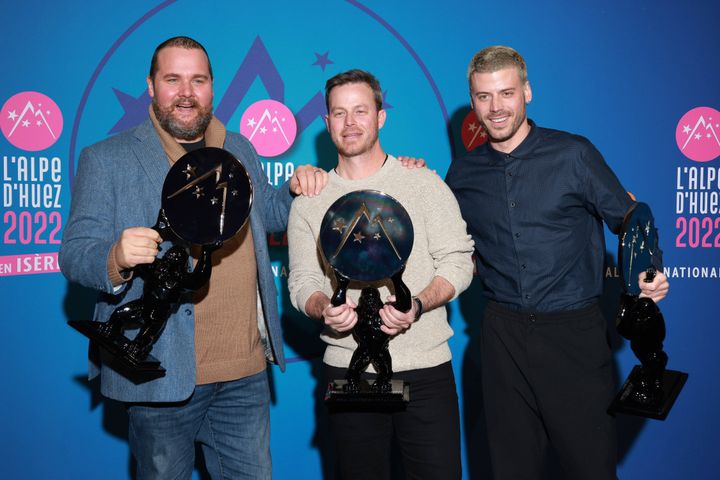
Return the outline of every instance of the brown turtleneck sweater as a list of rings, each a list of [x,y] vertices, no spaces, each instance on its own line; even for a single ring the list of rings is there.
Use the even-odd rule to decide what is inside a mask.
[[[209,282],[194,294],[195,322],[196,385],[234,380],[258,373],[266,368],[266,360],[257,323],[258,298],[257,291],[257,270],[252,233],[248,222],[239,232],[212,255],[213,269]],[[186,153],[185,149],[168,133],[160,125],[150,107],[150,117],[171,165]],[[204,135],[206,146],[222,148],[225,140],[226,130],[220,121],[213,117]],[[116,264],[113,246],[108,256],[108,273],[113,284],[118,285],[131,278],[121,274]],[[196,261],[199,248],[192,252]]]

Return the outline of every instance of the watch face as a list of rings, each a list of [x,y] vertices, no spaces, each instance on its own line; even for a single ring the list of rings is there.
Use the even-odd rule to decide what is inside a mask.
[[[189,152],[179,159],[168,172],[163,187],[161,204],[170,227],[179,238],[193,244],[208,245],[231,238],[241,229],[248,217],[251,209],[253,192],[251,181],[243,165],[230,153],[220,148],[206,147]]]
[[[349,193],[338,199],[327,211],[322,221],[320,233],[320,246],[325,257],[334,269],[349,279],[359,281],[373,281],[389,278],[403,267],[411,252],[414,238],[412,222],[407,212],[397,200],[386,194],[371,190],[362,190]]]

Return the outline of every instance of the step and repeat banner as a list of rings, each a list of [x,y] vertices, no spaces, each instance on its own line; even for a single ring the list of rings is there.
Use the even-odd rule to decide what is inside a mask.
[[[570,131],[590,138],[630,192],[653,207],[672,291],[661,305],[667,322],[669,367],[690,373],[688,382],[666,422],[619,417],[620,478],[715,478],[720,467],[716,446],[720,429],[718,340],[720,296],[720,56],[717,52],[720,6],[715,2],[608,2],[368,1],[246,2],[218,1],[52,1],[2,2],[3,79],[0,83],[0,180],[2,191],[0,234],[0,293],[3,309],[1,448],[0,477],[29,479],[132,478],[134,466],[127,447],[127,418],[122,405],[101,398],[97,383],[87,381],[87,341],[65,322],[90,318],[95,293],[67,282],[58,270],[57,256],[69,210],[79,152],[83,147],[135,126],[146,118],[149,101],[145,80],[154,46],[173,35],[188,35],[202,42],[210,54],[215,77],[215,114],[231,130],[252,137],[270,184],[281,185],[301,163],[331,168],[337,158],[323,123],[325,79],[353,67],[371,71],[381,80],[388,116],[380,138],[388,153],[423,157],[443,177],[452,159],[486,140],[470,110],[466,71],[471,56],[486,45],[510,44],[526,57],[534,96],[527,112],[538,125]],[[321,344],[318,325],[294,311],[287,294],[288,262],[285,234],[269,235],[289,366],[284,374],[272,367],[272,449],[275,479],[333,478],[329,460],[332,450],[319,382]],[[488,466],[479,381],[478,333],[482,306],[477,278],[472,287],[450,306],[453,359],[462,411],[464,478],[487,478]],[[627,343],[613,332],[619,292],[616,239],[607,231],[606,292],[601,302],[607,314],[619,384],[637,362]]]

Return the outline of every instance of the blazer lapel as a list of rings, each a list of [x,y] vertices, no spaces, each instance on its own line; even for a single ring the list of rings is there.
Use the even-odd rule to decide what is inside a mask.
[[[160,143],[159,139],[149,118],[135,130],[135,136],[138,142],[131,147],[136,158],[148,176],[156,191],[161,191],[165,178],[170,167],[168,159]]]

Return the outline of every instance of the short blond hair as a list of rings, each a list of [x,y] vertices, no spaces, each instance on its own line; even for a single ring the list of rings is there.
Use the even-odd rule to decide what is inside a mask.
[[[468,67],[467,77],[469,84],[474,73],[492,73],[506,68],[513,67],[517,69],[520,79],[523,84],[527,81],[527,69],[526,64],[523,58],[517,51],[510,47],[497,45],[485,48],[475,54],[472,59]]]

